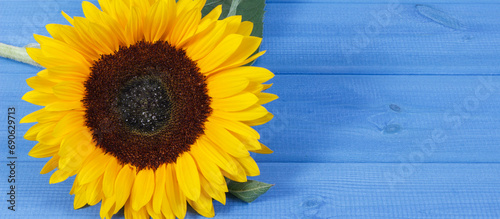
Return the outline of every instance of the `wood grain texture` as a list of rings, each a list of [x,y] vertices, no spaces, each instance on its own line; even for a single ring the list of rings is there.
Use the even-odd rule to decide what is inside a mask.
[[[265,59],[260,59],[256,64],[268,67],[278,74],[459,74],[497,74],[500,70],[497,63],[500,46],[500,20],[497,13],[500,9],[500,4],[495,4],[491,1],[476,3],[461,1],[457,3],[444,2],[440,4],[390,1],[348,3],[344,1],[329,3],[325,1],[270,1],[266,7],[265,21],[266,25],[262,49],[268,51]],[[79,0],[63,1],[48,1],[52,4],[46,4],[41,1],[24,1],[34,7],[18,7],[19,1],[2,0],[0,4],[0,13],[3,42],[20,46],[33,42],[32,33],[47,35],[44,25],[48,23],[67,23],[58,12],[62,10],[73,16],[83,16],[80,6]],[[10,63],[5,63],[15,71],[15,67]]]
[[[268,91],[280,95],[279,99],[267,105],[268,110],[275,114],[275,118],[268,124],[256,127],[261,134],[262,142],[276,151],[273,155],[253,155],[260,162],[399,162],[421,153],[431,150],[412,162],[499,162],[500,122],[500,77],[474,76],[355,76],[345,75],[333,76],[279,75],[271,81],[275,85]],[[10,80],[0,81],[2,87],[16,87],[16,90],[7,89],[2,92],[2,107],[15,106],[20,117],[41,107],[21,101],[22,94],[30,89],[24,81],[30,74],[11,75],[3,72]],[[18,148],[18,153],[26,154],[36,142],[20,140],[21,144],[26,146]],[[21,137],[32,124],[19,124],[17,136]],[[23,155],[20,159],[30,161],[35,159]],[[0,133],[4,136],[6,127],[0,127]]]
[[[497,74],[499,70],[497,62],[500,49],[500,20],[497,13],[500,9],[500,5],[496,4],[487,5],[481,4],[400,4],[392,5],[384,3],[378,4],[295,4],[269,4],[267,8],[265,34],[262,49],[269,51],[266,58],[257,62],[280,74],[425,74]]]
[[[256,128],[261,134],[263,142],[276,152],[270,155],[255,155],[262,175],[254,179],[277,185],[250,205],[230,197],[226,206],[215,204],[216,218],[500,218],[500,171],[500,63],[500,2],[492,0],[472,1],[468,0],[412,1],[382,0],[267,0],[263,48],[268,52],[255,63],[270,69],[276,74],[270,91],[281,97],[266,107],[276,116],[270,123]],[[18,126],[18,212],[7,211],[5,203],[0,206],[0,218],[98,218],[99,206],[73,211],[73,197],[68,194],[72,183],[48,184],[49,175],[38,175],[44,160],[28,157],[27,153],[35,143],[20,139],[29,126],[24,124]],[[73,16],[83,16],[80,0],[56,1],[28,0],[0,0],[0,42],[21,46],[34,42],[33,33],[48,35],[44,27],[48,23],[67,23],[60,14],[61,9]],[[40,69],[0,58],[0,111],[15,105],[19,117],[39,108],[19,99],[29,88],[24,81]],[[7,173],[5,148],[0,150],[0,172]],[[7,193],[7,181],[0,177],[0,192]],[[0,126],[0,139],[6,139],[6,126]],[[187,218],[202,218],[191,209]],[[6,124],[6,116],[0,116],[0,124]]]
[[[403,174],[400,180],[393,181],[387,175],[398,174],[400,164],[354,164],[261,163],[262,174],[257,179],[266,182],[272,182],[276,184],[265,194],[249,205],[230,195],[225,206],[218,203],[214,205],[217,218],[389,218],[499,218],[500,192],[500,164],[424,164],[417,166],[413,174]],[[48,184],[49,175],[38,175],[37,169],[44,164],[40,162],[19,162],[18,212],[12,213],[1,209],[0,218],[97,218],[99,211],[99,205],[78,210],[72,210],[73,197],[68,194],[72,183],[68,181],[52,185]],[[187,218],[203,218],[189,209]],[[4,188],[8,185],[1,179],[0,188]],[[4,164],[0,169],[5,172]],[[120,214],[115,218],[124,218]]]

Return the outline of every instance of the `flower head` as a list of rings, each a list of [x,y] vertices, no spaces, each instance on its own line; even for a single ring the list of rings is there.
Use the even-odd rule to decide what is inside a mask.
[[[102,201],[100,214],[101,218],[109,218],[124,207],[126,218],[183,218],[186,213],[186,202],[202,215],[210,217],[214,215],[212,199],[225,203],[226,184],[224,177],[240,182],[259,174],[259,169],[248,152],[267,153],[273,152],[257,140],[261,137],[251,126],[263,124],[273,117],[262,105],[275,99],[275,95],[261,92],[271,86],[262,84],[274,76],[265,68],[245,66],[264,53],[254,53],[260,45],[261,38],[250,36],[253,26],[251,22],[242,22],[240,15],[219,20],[221,5],[202,18],[201,11],[206,1],[178,0],[98,0],[102,11],[89,2],[82,2],[85,17],[70,17],[63,13],[71,25],[49,24],[47,29],[52,37],[34,35],[42,49],[28,48],[28,53],[38,63],[46,68],[26,82],[34,89],[23,96],[24,100],[44,107],[23,118],[22,122],[36,122],[25,135],[25,139],[39,141],[29,153],[34,157],[52,157],[42,169],[43,174],[54,171],[49,182],[58,183],[76,174],[71,193],[75,195],[74,208],[80,208],[87,204],[94,205]]]

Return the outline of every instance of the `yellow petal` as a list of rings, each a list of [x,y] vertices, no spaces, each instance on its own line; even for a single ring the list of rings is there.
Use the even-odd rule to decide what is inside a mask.
[[[82,164],[82,168],[87,165],[97,157],[102,156],[104,155],[101,148],[97,148],[91,152],[86,158],[81,158],[84,160]],[[82,179],[85,176],[81,174],[81,168],[76,168],[72,166],[70,166],[66,168],[79,169],[79,174],[75,177],[75,181],[79,184],[77,185],[85,186],[83,185],[88,185],[88,183],[81,183]]]
[[[213,71],[217,71],[221,69],[225,69],[230,68],[234,66],[237,66],[251,56],[259,47],[262,40],[262,38],[250,36],[245,36],[247,37],[244,37],[241,43],[235,52],[224,62],[220,65],[218,69],[217,69]]]
[[[79,194],[75,194],[74,203],[74,209],[78,209],[81,208],[87,204],[85,193],[77,193]]]
[[[103,197],[102,192],[102,176],[101,176],[89,183],[85,192],[86,192],[86,199],[88,204],[92,206],[93,205],[97,204],[102,198]]]
[[[225,31],[224,36],[228,36],[228,35],[237,33],[238,30],[242,20],[242,16],[240,15],[234,15],[236,16],[231,16],[224,19],[223,21],[227,23],[227,27]]]
[[[158,213],[153,210],[152,203],[150,202],[148,202],[145,207],[149,216],[150,216],[154,219],[163,219],[165,218],[160,211],[160,213]]]
[[[42,54],[47,57],[51,57],[56,58],[56,57],[62,60],[66,60],[66,62],[76,63],[87,66],[90,66],[90,63],[78,52],[72,49],[69,45],[62,41],[57,40],[52,38],[36,34],[33,34],[35,40],[39,43],[42,50]]]
[[[242,67],[234,68],[222,71],[216,74],[227,74],[228,77],[244,77],[248,79],[252,82],[258,83],[262,83],[267,81],[274,77],[273,73],[267,69],[261,67],[249,66],[244,66]]]
[[[262,91],[269,89],[271,87],[272,87],[273,84],[263,84],[263,88]]]
[[[113,40],[112,35],[110,31],[104,27],[99,24],[95,23],[91,23],[91,22],[84,18],[78,17],[74,17],[74,25],[76,30],[82,37],[82,42],[86,44],[87,46],[91,48],[99,54],[109,54],[113,53],[114,49],[118,48],[111,48],[115,46]]]
[[[143,28],[142,15],[140,10],[136,8],[132,8],[130,16],[130,18],[125,28],[125,36],[127,40],[127,42],[126,46],[127,46],[131,45],[136,43],[134,42],[140,41],[143,37]],[[143,2],[145,1],[141,1],[139,2]]]
[[[217,5],[219,6],[214,7],[211,12],[210,12],[202,18],[201,22],[204,22],[206,20],[218,20],[222,12],[222,5]]]
[[[246,157],[236,158],[236,159],[242,166],[247,176],[256,176],[260,175],[260,171],[257,164],[256,163],[252,157],[248,156]]]
[[[121,209],[128,199],[136,177],[135,168],[129,165],[125,165],[121,170],[118,175],[116,179],[115,185],[116,203],[116,208]],[[132,206],[129,207],[132,208]]]
[[[52,78],[49,76],[48,71],[47,69],[44,69],[40,71],[37,73],[37,77],[38,76],[40,77],[51,81],[57,83],[61,82],[61,80]]]
[[[60,66],[56,66],[49,69],[48,70],[48,74],[51,78],[55,78],[60,80],[61,81],[67,81],[78,82],[83,85],[84,81],[89,77],[90,71],[87,67],[74,65],[62,65]]]
[[[269,112],[263,107],[259,105],[255,105],[251,107],[241,111],[227,112],[220,110],[214,110],[213,115],[213,116],[239,121],[250,121],[259,119],[269,114]]]
[[[44,129],[39,132],[36,138],[36,140],[40,142],[41,143],[48,145],[57,145],[61,143],[62,139],[61,137],[54,137],[53,134],[52,134],[56,124],[54,123],[50,125],[47,125]]]
[[[73,184],[71,189],[69,193],[71,195],[73,195],[80,192],[80,184],[79,186],[77,181],[73,181]]]
[[[163,200],[164,196],[165,188],[166,173],[165,166],[164,164],[158,167],[155,172],[155,191],[153,195],[153,197],[152,206],[155,213],[161,213],[162,202],[167,202],[168,204],[168,200]]]
[[[56,153],[44,166],[41,171],[40,174],[45,174],[50,172],[56,168],[57,168],[59,159],[59,157]]]
[[[28,102],[36,105],[45,106],[47,105],[55,102],[58,101],[57,97],[53,94],[48,93],[44,93],[34,90],[26,93],[22,98],[24,100]]]
[[[199,150],[199,154],[205,155],[204,157],[214,163],[222,169],[226,171],[226,172],[230,172],[236,174],[237,172],[237,167],[234,160],[233,159],[229,159],[230,157],[223,151],[218,150],[217,146],[212,142],[205,136],[201,136],[198,138],[197,145],[199,146],[194,147],[193,150]]]
[[[105,197],[109,198],[110,197],[115,197],[114,192],[115,184],[117,176],[122,167],[117,161],[116,159],[111,159],[106,168],[104,172],[103,179],[103,192],[105,196]]]
[[[261,149],[261,146],[259,141],[255,138],[243,135],[238,134],[236,133],[232,133],[238,140],[244,144],[247,150],[257,150]]]
[[[219,167],[208,159],[204,157],[207,154],[202,154],[197,150],[193,149],[200,146],[196,144],[194,146],[193,144],[191,151],[189,152],[193,157],[196,161],[198,168],[199,169],[201,174],[210,181],[212,181],[218,184],[226,183],[225,182],[222,174],[220,171]]]
[[[197,200],[200,194],[200,188],[201,190],[198,172],[196,165],[193,159],[189,153],[184,153],[179,157],[178,157],[175,165],[176,173],[177,178],[179,187],[180,187],[188,199]]]
[[[125,42],[125,38],[123,33],[123,29],[118,22],[118,21],[109,15],[101,11],[95,6],[92,3],[84,1],[83,3],[82,1],[82,8],[84,12],[86,18],[90,21],[94,23],[100,23],[104,24],[113,32],[117,39],[120,43],[124,43]],[[124,13],[129,13],[127,12],[121,12]]]
[[[57,84],[53,82],[38,76],[34,76],[26,80],[26,81],[28,85],[29,86],[35,90],[45,93],[53,93],[52,88],[52,87],[56,85]]]
[[[219,125],[224,127],[228,130],[239,134],[244,136],[248,136],[256,139],[260,139],[260,137],[259,133],[252,128],[247,125],[240,122],[228,119],[218,117],[214,116],[210,116],[208,120],[213,122]]]
[[[133,212],[133,209],[130,203],[131,202],[130,200],[126,202],[124,209],[124,213],[125,219],[135,219],[136,217]]]
[[[176,217],[172,210],[171,206],[168,199],[166,192],[165,191],[162,195],[161,212],[165,218],[170,219],[175,219]],[[165,172],[166,174],[166,171]]]
[[[248,86],[247,87],[244,91],[247,92],[253,93],[255,94],[259,93],[263,90],[264,86],[263,84],[258,83],[254,82],[250,82]]]
[[[154,191],[155,185],[155,175],[153,170],[149,169],[143,169],[137,173],[134,183],[131,195],[131,204],[134,210],[138,211],[148,203],[151,199]]]
[[[65,180],[69,177],[75,174],[77,172],[75,171],[71,171],[60,169],[56,171],[51,175],[51,177],[49,181],[50,184],[53,184],[61,182]]]
[[[58,111],[77,110],[85,110],[82,101],[78,100],[76,101],[64,101],[54,102],[47,105],[46,108],[47,111]]]
[[[214,28],[216,24],[220,22],[218,19],[218,18],[213,19],[209,17],[205,16],[200,21],[195,34],[189,41],[191,41],[195,38],[201,37],[200,33],[204,33],[207,34]],[[216,9],[214,8],[211,13]]]
[[[172,27],[172,22],[175,18],[175,0],[161,0],[156,2],[151,7],[146,17],[145,26],[145,30],[144,34],[147,41],[154,42],[163,39]]]
[[[223,98],[227,97],[232,96],[241,92],[248,86],[249,82],[248,78],[242,77],[234,77],[230,75],[220,74],[212,76],[207,79],[207,84],[208,92],[209,96],[219,98]]]
[[[68,168],[78,170],[90,154],[94,152],[96,148],[93,144],[91,134],[85,130],[81,130],[75,133],[70,133],[62,140],[60,149],[58,154],[62,157],[59,161],[59,168],[62,169]]]
[[[205,177],[200,177],[202,188],[207,194],[213,198],[218,201],[222,204],[225,205],[226,201],[226,197],[225,192],[227,191],[221,191],[215,188],[215,186],[212,186],[213,182],[209,182]],[[224,181],[223,185],[225,185],[227,183]]]
[[[198,200],[194,201],[188,199],[188,203],[200,214],[205,217],[214,217],[215,215],[213,206],[212,201],[212,199],[206,192],[202,191]]]
[[[213,98],[212,100],[211,107],[214,109],[220,109],[226,111],[238,111],[246,109],[258,102],[259,100],[254,94],[247,92],[245,92],[240,94],[225,98]]]
[[[268,122],[274,117],[273,114],[269,113],[267,113],[267,114],[259,118],[252,120],[247,120],[242,122],[250,126],[256,126],[264,124]]]
[[[111,158],[111,156],[107,155],[105,155],[103,151],[102,153],[99,149],[95,151],[99,151],[97,155],[95,156],[89,156],[89,160],[85,162],[83,166],[78,175],[79,183],[81,185],[89,183],[94,181],[101,176],[102,176],[107,165]]]
[[[252,152],[263,154],[270,154],[274,152],[266,146],[261,143],[261,149],[259,150],[252,150]]]
[[[53,87],[53,91],[54,95],[55,95],[62,100],[66,100],[73,101],[78,100],[78,101],[82,100],[85,92],[85,89],[82,83],[67,81],[58,84]]]
[[[62,14],[72,26],[73,24],[74,26],[73,19],[63,11],[61,11]]]
[[[44,56],[41,50],[42,49],[36,48],[27,47],[26,50],[27,54],[36,62],[45,67],[47,67],[42,64],[41,64],[39,59]]]
[[[205,131],[206,136],[220,148],[232,155],[236,157],[242,157],[249,156],[248,152],[244,146],[240,141],[224,128],[212,122],[206,122],[205,125],[206,128]]]
[[[274,94],[266,93],[258,93],[255,95],[259,98],[259,102],[258,100],[257,104],[265,104],[277,99],[278,99],[278,96]]]
[[[113,196],[111,197],[103,198],[102,204],[101,205],[100,214],[101,218],[107,218],[107,219],[111,218],[111,216],[114,210],[115,202],[115,197]],[[107,185],[104,182],[103,181],[103,186]]]
[[[224,67],[218,70],[225,69],[231,69],[235,67],[238,67],[246,65],[255,60],[259,57],[266,53],[266,51],[261,51],[257,53],[248,58],[241,62],[234,62],[234,63]]]
[[[99,5],[103,12],[104,12],[111,15],[112,13],[113,15],[114,9],[110,3],[113,1],[107,0],[98,0]]]
[[[70,112],[65,111],[61,112],[53,112],[45,110],[45,112],[37,118],[37,121],[40,123],[50,123],[57,122]]]
[[[87,46],[82,38],[75,28],[71,26],[66,25],[54,24],[50,24],[46,25],[46,27],[50,34],[57,31],[57,33],[62,40],[72,47],[76,51],[77,51],[82,55],[90,62],[99,58],[97,53],[91,46]]]
[[[85,124],[84,120],[85,112],[83,111],[72,111],[67,114],[60,120],[58,121],[56,126],[54,129],[53,135],[56,137],[62,137],[66,135],[68,133],[73,131],[78,130],[83,128]]]
[[[139,15],[142,15],[139,17],[141,20],[145,20],[145,17],[152,4],[154,4],[156,0],[151,0],[149,1],[131,1],[132,7],[131,5],[131,10],[134,9],[136,9],[137,10]],[[131,19],[133,18],[128,18]]]
[[[63,60],[67,63],[72,63],[79,64],[85,66],[91,66],[91,64],[78,52],[72,49],[69,45],[62,41],[56,40],[52,38],[40,35],[34,34],[35,40],[41,45],[42,53],[46,57],[57,58]]]
[[[194,8],[188,11],[184,11],[178,16],[171,33],[169,42],[173,45],[179,48],[191,38],[196,33],[201,17],[201,12],[198,8]]]
[[[31,149],[28,155],[29,155],[36,158],[44,158],[53,156],[57,153],[59,149],[59,145],[46,145],[42,143],[38,143]]]
[[[98,23],[92,23],[88,26],[89,28],[88,32],[94,41],[99,45],[101,45],[101,48],[108,54],[110,54],[119,49],[119,40],[118,40],[116,35],[107,27]]]
[[[207,26],[205,30],[201,31],[202,27],[198,27],[197,34],[188,40],[190,41],[183,45],[183,47],[186,51],[186,53],[193,61],[197,61],[201,59],[211,52],[219,43],[221,40],[225,31],[227,24],[221,21],[214,21],[206,24]]]
[[[184,218],[186,213],[187,208],[186,201],[186,197],[181,191],[177,182],[178,180],[176,176],[176,172],[175,168],[173,164],[169,164],[166,168],[166,181],[165,186],[166,184],[165,190],[168,199],[173,213],[179,218]]]
[[[246,65],[255,60],[259,57],[263,55],[267,51],[261,51],[240,62],[238,61],[231,64],[226,63],[221,65],[220,67],[210,72],[206,74],[216,74],[222,71],[229,70],[239,67],[248,67],[244,65]]]
[[[23,137],[27,140],[36,141],[36,137],[40,131],[42,131],[48,124],[37,123],[30,128],[28,130]]]
[[[237,32],[235,33],[240,34],[245,36],[249,36],[252,32],[253,28],[253,23],[249,21],[243,21],[240,25]]]
[[[128,219],[149,219],[150,217],[148,214],[146,207],[144,207],[136,211],[132,208],[131,200],[129,200],[126,204],[124,208],[125,212],[125,218]]]
[[[121,26],[121,27],[125,26],[129,18],[126,16],[130,14],[130,2],[129,0],[123,1],[124,0],[120,1],[112,1],[111,5],[112,4],[114,3],[114,7],[111,7],[114,9],[112,17],[113,17],[115,21],[116,19]]]
[[[43,107],[42,109],[35,111],[27,115],[20,120],[20,123],[32,123],[37,121],[37,118],[45,113],[45,109]]]
[[[239,162],[236,162],[237,170],[238,171],[234,173],[226,172],[223,170],[222,172],[224,176],[234,181],[241,182],[246,182],[247,180],[247,176],[244,169]],[[235,159],[233,158],[227,158],[230,159]],[[230,156],[229,154],[228,156]]]
[[[77,155],[82,158],[94,151],[95,147],[91,147],[92,141],[92,134],[86,129],[81,129],[74,133],[70,133],[66,136],[64,138],[61,143],[61,147],[58,154],[62,157]]]
[[[96,7],[96,6],[89,2],[85,1],[83,1],[82,4],[82,8],[85,18],[93,22],[102,22],[100,13],[102,12]]]
[[[197,63],[200,69],[201,73],[207,73],[205,74],[211,73],[211,71],[217,68],[221,64],[229,58],[237,49],[243,40],[243,36],[235,34],[231,34],[222,40],[219,45],[216,46],[208,55],[201,59]]]

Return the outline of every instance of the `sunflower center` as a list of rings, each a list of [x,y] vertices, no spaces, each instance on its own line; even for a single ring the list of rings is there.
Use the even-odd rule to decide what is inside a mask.
[[[166,42],[159,41],[154,43],[140,41],[128,47],[122,47],[113,54],[103,55],[92,65],[90,75],[85,84],[85,95],[83,102],[85,109],[85,124],[91,130],[94,142],[99,147],[116,158],[123,164],[130,164],[140,169],[148,168],[155,169],[165,163],[174,163],[181,154],[188,151],[197,138],[204,133],[204,124],[212,111],[208,94],[205,76],[200,73],[196,63],[189,58],[183,50],[174,48]]]
[[[116,107],[122,120],[131,130],[139,133],[150,134],[158,132],[166,123],[170,116],[170,111],[172,107],[170,99],[164,86],[159,77],[144,76],[132,79],[123,86],[118,95],[117,100]]]

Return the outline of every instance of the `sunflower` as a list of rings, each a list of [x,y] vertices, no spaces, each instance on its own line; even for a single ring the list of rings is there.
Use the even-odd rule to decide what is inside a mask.
[[[268,69],[246,65],[264,53],[256,53],[262,38],[250,36],[254,24],[241,20],[241,16],[232,16],[219,21],[222,10],[220,5],[202,18],[201,11],[206,1],[178,0],[99,0],[101,9],[86,1],[82,4],[85,17],[71,17],[62,12],[71,25],[50,24],[45,26],[52,37],[34,35],[41,48],[27,48],[30,57],[45,68],[26,82],[33,90],[22,96],[25,101],[45,107],[24,117],[21,122],[27,123],[38,122],[25,133],[25,139],[39,141],[28,154],[37,158],[51,157],[41,171],[43,175],[56,169],[50,178],[50,183],[58,183],[76,174],[70,194],[74,195],[74,209],[101,202],[100,218],[110,218],[124,207],[125,218],[185,218],[187,203],[203,216],[214,217],[213,198],[225,205],[225,194],[228,190],[224,177],[241,182],[247,181],[247,176],[259,176],[259,168],[248,152],[267,153],[273,152],[258,141],[259,135],[251,126],[267,123],[273,116],[261,105],[278,98],[274,94],[262,93],[271,85],[263,83],[275,76]]]

